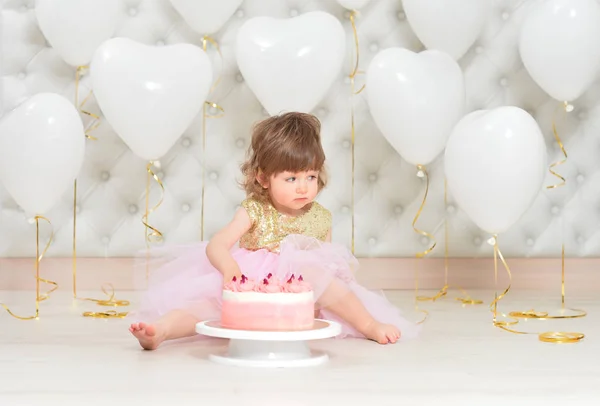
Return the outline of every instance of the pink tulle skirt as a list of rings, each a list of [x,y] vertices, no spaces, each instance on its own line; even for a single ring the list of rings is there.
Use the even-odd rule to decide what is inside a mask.
[[[338,337],[365,337],[348,323],[326,308],[336,302],[343,302],[349,292],[354,293],[373,317],[380,322],[396,325],[401,330],[401,340],[413,339],[419,334],[420,326],[404,318],[399,309],[390,303],[382,293],[368,290],[357,283],[354,274],[358,269],[358,262],[347,248],[339,244],[322,242],[313,238],[297,235],[290,235],[282,242],[279,254],[264,250],[252,251],[235,246],[230,252],[239,265],[243,274],[250,278],[261,280],[269,273],[282,279],[300,275],[314,287],[315,309],[319,311],[319,318],[340,322],[343,331]],[[138,310],[131,313],[131,317],[138,321],[151,322],[172,310],[177,309],[187,311],[201,320],[219,320],[220,316],[223,276],[209,261],[205,253],[207,242],[153,250],[149,259],[145,258],[137,267],[138,283],[148,286]]]

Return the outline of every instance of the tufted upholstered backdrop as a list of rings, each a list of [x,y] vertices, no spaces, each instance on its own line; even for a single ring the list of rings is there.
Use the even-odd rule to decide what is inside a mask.
[[[205,200],[205,235],[206,239],[229,220],[244,195],[235,183],[239,176],[238,168],[248,145],[250,125],[267,115],[237,69],[233,51],[236,31],[246,19],[256,16],[292,17],[311,10],[325,10],[341,20],[347,31],[349,57],[333,87],[314,112],[323,122],[323,137],[331,176],[330,185],[319,200],[334,213],[334,240],[351,244],[351,188],[350,99],[349,79],[353,44],[348,12],[333,0],[246,0],[216,36],[224,57],[222,80],[210,99],[224,107],[225,117],[207,122],[206,162],[201,161],[202,120],[200,115],[164,159],[158,175],[166,187],[165,201],[151,217],[151,223],[163,232],[167,243],[197,241],[200,237],[202,166],[206,167]],[[505,255],[523,257],[558,257],[563,237],[570,257],[591,257],[600,255],[600,114],[600,82],[574,103],[576,109],[557,125],[570,159],[558,169],[567,177],[567,187],[542,192],[526,215],[500,239]],[[387,143],[374,124],[362,94],[355,99],[357,112],[356,153],[356,254],[362,257],[410,257],[429,246],[429,241],[413,231],[411,224],[423,197],[425,182],[416,176],[416,169],[402,160]],[[141,222],[145,204],[145,163],[131,153],[104,119],[93,134],[99,140],[88,141],[86,159],[78,184],[77,225],[78,256],[123,258],[145,247],[144,228]],[[482,36],[460,62],[466,76],[469,110],[510,104],[529,110],[544,130],[551,162],[561,158],[552,135],[551,122],[556,103],[534,84],[521,64],[516,45],[518,29],[533,0],[496,0]],[[36,23],[33,0],[4,0],[2,7],[2,111],[6,112],[36,92],[55,92],[74,99],[75,70],[62,61],[45,40]],[[438,245],[429,256],[444,257],[444,219],[448,221],[449,255],[453,257],[489,257],[487,238],[454,204],[451,194],[445,206],[443,164],[440,158],[430,167],[431,185],[428,202],[417,226],[435,235]],[[201,46],[201,37],[189,28],[167,0],[122,0],[121,18],[116,35],[159,46],[187,42]],[[361,68],[365,70],[374,54],[387,47],[403,46],[415,51],[423,49],[405,17],[400,0],[374,0],[360,12],[357,22],[360,41]],[[23,214],[4,189],[0,189],[0,257],[31,257],[35,247],[35,227],[27,222]],[[73,194],[70,190],[50,214],[56,238],[47,255],[70,257],[72,250]],[[89,95],[89,77],[84,77],[80,89],[80,100]],[[101,115],[92,96],[84,108]],[[159,191],[153,183],[151,205],[159,199]],[[220,59],[211,49],[210,55],[216,65]],[[545,184],[557,182],[549,174]],[[42,225],[42,236],[48,237],[47,228]]]

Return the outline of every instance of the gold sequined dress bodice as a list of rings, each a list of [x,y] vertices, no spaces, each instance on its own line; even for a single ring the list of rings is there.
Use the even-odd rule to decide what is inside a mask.
[[[246,199],[241,204],[248,214],[252,222],[252,226],[240,239],[240,247],[251,250],[267,249],[272,252],[279,252],[280,244],[284,238],[291,234],[299,234],[325,241],[331,226],[331,213],[317,202],[312,202],[310,208],[304,213],[298,216],[291,216],[278,212],[271,204],[253,199]]]

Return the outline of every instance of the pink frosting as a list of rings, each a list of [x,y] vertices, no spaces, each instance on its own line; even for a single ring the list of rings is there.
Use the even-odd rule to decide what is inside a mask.
[[[241,278],[235,278],[230,282],[224,285],[224,290],[236,292],[248,292],[252,291],[266,293],[279,293],[283,292],[288,293],[298,293],[311,291],[312,287],[307,282],[303,280],[301,276],[297,278],[293,275],[283,281],[268,273],[260,282],[252,280],[243,275]]]

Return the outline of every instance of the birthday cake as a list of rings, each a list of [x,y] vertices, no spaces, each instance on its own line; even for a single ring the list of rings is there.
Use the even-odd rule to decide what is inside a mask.
[[[312,287],[300,275],[297,279],[294,275],[282,281],[269,274],[261,281],[250,280],[244,275],[240,278],[235,278],[224,286],[222,294],[221,326],[226,328],[240,330],[267,331],[295,331],[312,329],[314,321],[314,300]]]

